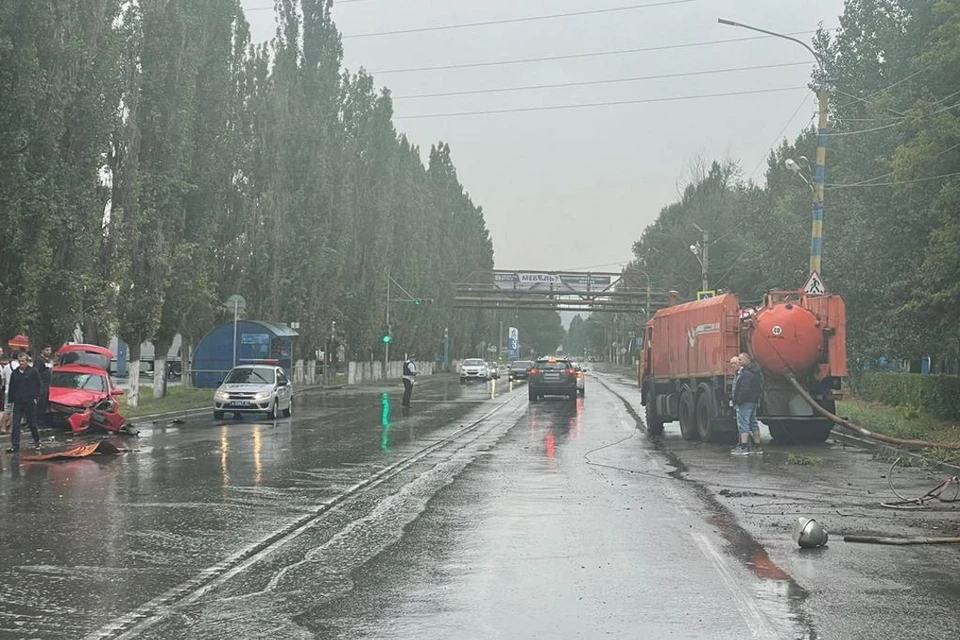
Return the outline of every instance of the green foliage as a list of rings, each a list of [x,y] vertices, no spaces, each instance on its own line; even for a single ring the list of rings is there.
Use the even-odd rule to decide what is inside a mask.
[[[956,92],[960,84],[960,4],[948,1],[848,0],[836,33],[819,32],[813,43],[825,60],[831,115],[827,152],[822,274],[831,291],[843,295],[847,306],[847,338],[851,361],[869,361],[881,356],[914,359],[927,355],[955,362],[960,356],[960,178],[960,122]],[[800,287],[806,277],[810,242],[811,196],[808,187],[784,166],[785,159],[815,158],[815,130],[807,129],[791,142],[783,141],[769,156],[764,187],[742,180],[737,163],[694,164],[678,201],[668,205],[634,245],[634,266],[649,273],[690,300],[698,284],[699,265],[687,248],[701,237],[694,224],[707,230],[711,238],[709,274],[710,287],[730,290],[755,301],[768,289]]]
[[[336,322],[335,342],[353,359],[379,354],[388,273],[412,293],[436,302],[393,311],[394,349],[431,355],[439,350],[445,326],[455,348],[467,351],[488,337],[490,314],[460,313],[452,308],[453,284],[493,265],[493,250],[482,212],[459,182],[448,144],[433,145],[425,167],[419,150],[393,128],[390,92],[376,89],[372,76],[343,69],[340,35],[331,17],[332,0],[277,0],[277,34],[269,44],[252,45],[246,20],[237,0],[174,0],[134,3],[117,0],[38,0],[0,5],[0,205],[5,251],[0,252],[0,336],[26,331],[38,341],[63,341],[80,325],[87,340],[104,343],[117,333],[135,349],[148,338],[161,348],[179,331],[190,344],[228,315],[221,302],[236,292],[248,299],[248,315],[273,322],[301,322],[298,358],[325,347]]]
[[[854,377],[855,392],[857,396],[867,401],[880,402],[901,408],[904,419],[917,419],[921,408],[932,415],[944,420],[960,420],[960,377],[944,375],[929,375],[873,372],[861,372]]]

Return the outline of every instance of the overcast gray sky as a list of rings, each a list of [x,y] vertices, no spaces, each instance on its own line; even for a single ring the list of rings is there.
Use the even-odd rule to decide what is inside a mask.
[[[395,98],[396,127],[426,154],[432,142],[449,142],[461,181],[483,210],[494,241],[496,268],[614,270],[631,259],[631,245],[675,195],[694,158],[739,160],[746,176],[762,179],[766,155],[782,130],[789,139],[811,122],[816,104],[807,85],[812,64],[719,73],[699,72],[791,63],[810,63],[810,55],[797,44],[771,38],[624,54],[448,70],[389,72],[404,69],[605,52],[745,38],[759,34],[716,24],[720,16],[779,32],[797,32],[836,27],[844,0],[347,0],[335,6],[335,19],[344,37],[344,65],[353,72],[362,67],[373,73],[378,86],[389,86]],[[553,19],[393,35],[354,37],[363,34],[642,5],[658,6]],[[676,97],[775,90],[779,91],[697,99],[446,117],[439,114],[660,99]],[[681,77],[506,92],[488,92],[492,89],[614,80],[683,73]],[[272,10],[247,11],[256,41],[270,39],[275,29]],[[482,94],[420,98],[413,95],[485,90]],[[245,8],[272,7],[272,0],[241,0]]]

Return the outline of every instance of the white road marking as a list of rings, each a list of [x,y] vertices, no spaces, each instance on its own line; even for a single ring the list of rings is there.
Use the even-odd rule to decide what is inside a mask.
[[[691,532],[691,536],[703,554],[712,564],[731,595],[741,615],[750,629],[753,637],[767,639],[779,637],[779,635],[766,618],[755,601],[738,581],[733,573],[727,565],[727,560],[713,544],[707,536],[699,532]]]

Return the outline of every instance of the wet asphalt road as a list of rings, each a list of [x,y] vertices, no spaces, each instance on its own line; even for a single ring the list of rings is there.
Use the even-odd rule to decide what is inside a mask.
[[[588,395],[576,403],[556,399],[529,406],[525,389],[462,387],[453,378],[439,378],[419,384],[410,413],[398,410],[399,388],[367,388],[300,397],[293,418],[272,423],[248,419],[215,423],[206,415],[177,425],[155,424],[125,443],[138,450],[116,457],[53,463],[2,463],[0,497],[6,509],[0,523],[0,637],[90,638],[847,638],[958,637],[959,559],[956,549],[859,547],[832,540],[829,548],[806,554],[794,549],[787,533],[796,511],[815,514],[833,529],[905,534],[956,528],[957,512],[892,514],[877,506],[885,466],[835,446],[815,451],[826,460],[820,469],[788,467],[775,449],[762,459],[732,459],[722,447],[682,442],[669,424],[663,441],[650,441],[636,428],[635,391],[611,376],[588,379]],[[928,477],[907,471],[897,479],[907,491],[932,486]]]

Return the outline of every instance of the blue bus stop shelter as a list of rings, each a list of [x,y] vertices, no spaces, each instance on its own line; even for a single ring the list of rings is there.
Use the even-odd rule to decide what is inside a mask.
[[[298,334],[287,326],[271,322],[251,320],[241,320],[236,323],[236,364],[273,363],[282,367],[289,377],[293,373],[292,348],[293,340]],[[220,325],[207,333],[197,346],[191,368],[192,384],[198,388],[216,388],[229,370],[234,366],[234,324],[232,321]]]

